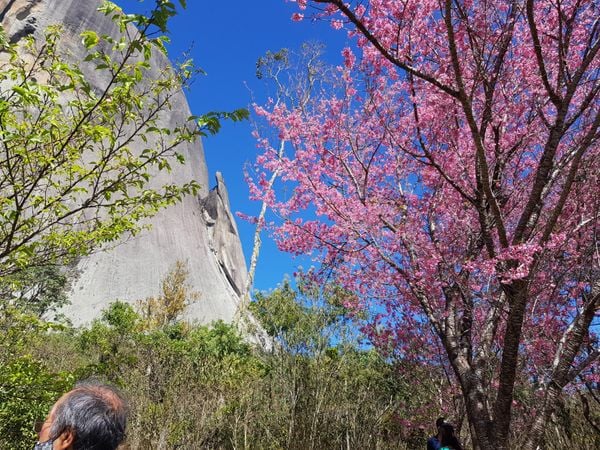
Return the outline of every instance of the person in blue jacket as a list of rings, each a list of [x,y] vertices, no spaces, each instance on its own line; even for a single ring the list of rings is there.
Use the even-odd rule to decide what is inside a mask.
[[[440,433],[438,441],[440,442],[439,450],[463,450],[463,449],[458,439],[455,435],[454,426],[446,422],[444,422],[440,428]]]
[[[427,441],[427,450],[439,450],[441,447],[441,431],[442,427],[445,422],[445,417],[439,417],[436,421],[436,428],[437,432],[436,435],[430,437]]]

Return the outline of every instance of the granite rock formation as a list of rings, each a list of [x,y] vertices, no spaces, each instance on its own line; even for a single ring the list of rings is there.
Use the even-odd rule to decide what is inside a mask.
[[[202,188],[198,197],[187,196],[181,203],[162,211],[151,220],[151,229],[117,245],[81,259],[77,265],[70,295],[71,304],[63,312],[77,325],[88,323],[109,303],[117,299],[132,302],[158,294],[161,280],[178,260],[187,262],[190,275],[188,281],[192,289],[200,294],[200,298],[187,309],[186,318],[204,323],[219,319],[232,321],[247,276],[245,261],[234,218],[231,213],[227,191],[222,176],[218,173],[216,187],[209,192],[209,180],[202,147],[199,142],[179,149],[186,159],[186,165],[174,165],[171,174],[160,173],[152,180],[157,186],[172,180],[184,182],[195,178]],[[91,29],[99,33],[117,36],[118,30],[109,18],[97,12],[100,0],[0,0],[0,20],[9,38],[14,42],[29,34],[39,36],[48,25],[60,23],[64,28],[62,47],[73,59],[82,53],[80,32]],[[180,93],[173,103],[172,111],[161,118],[165,127],[183,123],[191,115],[184,94]],[[106,83],[103,72],[83,67],[84,71],[93,85],[101,89]],[[153,70],[157,71],[169,64],[161,54],[155,54],[152,61]]]

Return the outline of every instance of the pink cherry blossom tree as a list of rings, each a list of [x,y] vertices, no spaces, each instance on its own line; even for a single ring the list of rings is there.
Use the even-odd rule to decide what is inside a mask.
[[[278,141],[258,140],[264,150],[256,163],[262,172],[251,186],[253,197],[267,202],[280,219],[275,233],[281,248],[291,252],[311,254],[331,270],[337,281],[358,294],[347,306],[377,312],[370,329],[374,343],[393,347],[398,354],[426,359],[442,347],[464,401],[474,446],[481,449],[508,449],[517,388],[523,383],[536,390],[537,402],[526,413],[529,449],[543,445],[544,428],[562,395],[582,379],[597,382],[599,347],[596,331],[600,307],[599,228],[600,204],[600,7],[594,0],[362,0],[299,0],[295,21],[310,15],[329,19],[333,27],[345,29],[355,45],[344,50],[334,89],[302,108],[287,106],[256,108],[286,142],[286,154],[279,151]],[[274,171],[287,186],[265,183]]]

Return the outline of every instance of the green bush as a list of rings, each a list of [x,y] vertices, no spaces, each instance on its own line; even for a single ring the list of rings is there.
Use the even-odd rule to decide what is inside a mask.
[[[418,427],[419,423],[433,423],[438,412],[434,406],[442,383],[431,368],[385,358],[373,349],[357,344],[355,325],[349,322],[335,296],[316,297],[285,285],[268,295],[260,296],[255,315],[271,336],[272,346],[268,349],[255,348],[242,337],[233,325],[217,322],[209,326],[177,322],[151,326],[128,304],[116,301],[88,329],[75,329],[41,321],[34,316],[15,311],[0,316],[0,328],[5,337],[0,343],[0,449],[28,449],[34,441],[33,421],[43,419],[53,402],[79,378],[97,377],[118,385],[128,398],[130,409],[128,432],[128,448],[145,450],[214,448],[219,449],[330,449],[345,448],[402,449],[423,447],[427,431]],[[583,448],[595,438],[585,434],[586,420],[576,398],[567,399],[561,417],[552,418],[553,448]],[[590,393],[587,414],[592,421],[600,417],[600,409]],[[459,403],[454,418],[461,419]]]
[[[74,377],[69,372],[53,373],[49,372],[42,362],[29,356],[25,356],[15,359],[4,365],[0,366],[0,448],[13,449],[30,449],[36,438],[33,428],[34,421],[44,420],[54,402],[73,385]]]
[[[0,380],[0,449],[18,450],[31,448],[36,436],[33,430],[33,423],[38,420],[44,420],[54,402],[73,385],[74,377],[70,371],[52,371],[47,364],[53,358],[38,351],[51,330],[61,328],[42,321],[35,316],[13,308],[5,308],[0,311]]]

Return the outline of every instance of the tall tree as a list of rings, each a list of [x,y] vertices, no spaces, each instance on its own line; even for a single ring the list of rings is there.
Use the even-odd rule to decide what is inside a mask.
[[[521,383],[535,386],[539,398],[534,408],[521,415],[530,429],[527,446],[532,449],[543,443],[544,427],[567,385],[597,374],[600,351],[595,326],[600,306],[599,234],[600,193],[600,16],[597,2],[587,0],[385,1],[298,0],[297,21],[312,7],[317,17],[329,19],[334,28],[347,30],[355,45],[343,51],[344,64],[337,69],[343,85],[307,108],[267,107],[257,109],[289,144],[285,156],[263,139],[264,152],[257,161],[265,176],[275,171],[290,184],[276,196],[262,179],[252,185],[252,194],[268,203],[282,219],[276,233],[280,247],[294,253],[314,253],[333,272],[339,283],[359,294],[348,306],[380,311],[372,327],[373,341],[394,346],[400,353],[428,358],[440,344],[462,393],[476,449],[508,448],[515,402],[515,389]]]
[[[0,28],[0,277],[29,267],[63,264],[123,235],[136,233],[142,228],[141,221],[198,189],[197,181],[150,183],[158,172],[170,171],[172,164],[184,163],[181,145],[219,129],[219,119],[226,117],[238,120],[247,114],[242,110],[226,113],[213,113],[172,124],[162,119],[171,112],[173,98],[186,86],[197,72],[189,60],[176,67],[152,67],[158,53],[164,52],[169,19],[177,12],[174,2],[157,0],[149,14],[126,14],[112,2],[104,1],[98,11],[114,20],[118,31],[115,36],[100,35],[93,30],[82,32],[81,61],[75,61],[61,41],[61,25],[48,28],[43,38],[36,39],[34,35],[9,39]],[[90,80],[89,73],[94,72],[95,84]]]

